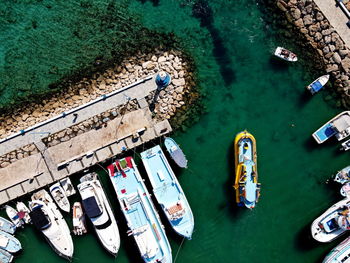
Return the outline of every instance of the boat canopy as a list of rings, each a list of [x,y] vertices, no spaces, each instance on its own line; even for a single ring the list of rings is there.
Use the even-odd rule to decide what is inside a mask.
[[[101,215],[102,213],[102,211],[97,203],[96,198],[95,199],[94,195],[83,200],[82,201],[85,211],[89,218],[95,218]]]
[[[334,119],[333,125],[335,129],[339,132],[341,132],[345,130],[350,127],[350,117],[348,116],[341,116],[341,117],[335,120]]]
[[[36,208],[29,213],[31,214],[29,214],[35,227],[40,230],[44,230],[48,228],[51,224],[51,223],[40,207],[36,207]]]
[[[323,85],[318,81],[317,81],[313,83],[312,82],[311,87],[312,89],[315,93],[322,89]]]

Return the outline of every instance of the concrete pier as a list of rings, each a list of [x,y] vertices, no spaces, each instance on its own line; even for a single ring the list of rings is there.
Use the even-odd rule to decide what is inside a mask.
[[[119,154],[172,131],[168,120],[158,121],[153,120],[145,97],[157,88],[153,78],[149,77],[134,84],[102,97],[94,101],[79,107],[45,122],[36,125],[20,133],[4,139],[0,143],[0,156],[29,144],[34,144],[37,152],[14,162],[5,167],[0,169],[0,204],[2,204],[78,172],[82,171],[97,163],[102,162]],[[131,99],[136,99],[138,103],[137,109],[128,113],[105,122],[103,126],[80,134],[66,141],[48,147],[46,143],[48,136],[64,130],[83,121],[121,105],[128,103]]]

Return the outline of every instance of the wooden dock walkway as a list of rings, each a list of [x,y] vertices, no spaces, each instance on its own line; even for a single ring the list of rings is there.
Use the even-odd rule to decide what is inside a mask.
[[[153,78],[149,77],[137,83],[121,89],[111,94],[107,94],[102,98],[81,106],[46,122],[27,129],[24,133],[18,134],[0,141],[0,156],[24,146],[33,143],[39,152],[16,161],[5,167],[0,169],[0,204],[2,204],[78,172],[82,171],[97,163],[102,162],[119,154],[172,131],[168,120],[158,121],[153,120],[145,97],[155,90],[156,86]],[[43,141],[50,135],[66,129],[90,118],[126,103],[126,97],[138,100],[138,109],[109,121],[102,127],[98,129],[92,129],[68,140],[49,147]]]

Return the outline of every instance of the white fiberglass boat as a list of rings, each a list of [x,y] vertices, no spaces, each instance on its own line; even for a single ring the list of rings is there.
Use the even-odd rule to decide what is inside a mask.
[[[298,59],[297,60],[297,55],[290,51],[282,47],[277,47],[274,53],[274,55],[286,61],[292,62],[296,62]]]
[[[52,199],[49,195],[45,190],[40,190],[32,195],[32,200],[29,204],[30,211],[30,216],[35,227],[44,234],[45,237],[51,246],[57,254],[69,260],[73,257],[74,248],[73,243],[69,228],[61,213]]]
[[[72,209],[73,211],[73,228],[74,226],[73,233],[76,235],[82,235],[86,233],[87,233],[86,223],[85,216],[83,209],[80,202],[75,202]]]
[[[87,216],[93,225],[97,235],[100,241],[107,251],[116,256],[118,252],[120,245],[120,241],[119,230],[114,216],[110,205],[102,187],[100,182],[97,177],[97,174],[93,173],[94,174],[88,174],[82,177],[80,180],[81,183],[77,186],[82,199],[82,204]]]
[[[312,235],[314,239],[320,242],[329,242],[335,239],[339,236],[343,234],[350,229],[350,199],[345,199],[340,201],[332,206],[312,223],[311,229]]]
[[[17,210],[12,207],[8,205],[5,206],[6,213],[10,220],[15,224],[17,228],[19,227],[23,227],[24,223],[22,219],[19,217],[18,212]]]
[[[22,202],[17,202],[16,206],[18,213],[19,217],[27,224],[29,224],[31,221],[29,214],[30,212],[29,208]]]
[[[59,182],[57,182],[50,187],[50,193],[53,198],[60,209],[68,213],[69,213],[70,209],[70,204],[68,199],[64,190],[61,186]]]
[[[324,75],[318,78],[309,85],[306,87],[311,93],[313,95],[322,89],[324,85],[328,82],[330,75]]]
[[[60,180],[59,182],[65,192],[66,196],[69,197],[72,195],[74,195],[76,192],[76,190],[75,190],[73,185],[69,177],[67,177],[65,178]]]
[[[349,263],[350,261],[350,237],[349,237],[346,239],[337,246],[330,251],[330,252],[323,261],[322,263]]]

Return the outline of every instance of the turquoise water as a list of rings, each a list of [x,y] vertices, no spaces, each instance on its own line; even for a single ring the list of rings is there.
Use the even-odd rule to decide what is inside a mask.
[[[342,110],[329,101],[329,92],[323,91],[313,97],[306,93],[303,87],[324,72],[313,72],[310,59],[304,57],[306,50],[279,36],[275,28],[265,21],[266,8],[261,1],[210,1],[210,8],[205,11],[205,20],[193,16],[193,1],[160,0],[156,1],[126,1],[129,10],[136,13],[144,26],[164,32],[173,32],[181,38],[185,46],[193,55],[198,68],[198,74],[206,111],[195,124],[182,133],[178,132],[174,137],[181,145],[189,160],[189,168],[185,170],[176,169],[177,175],[191,205],[195,219],[195,232],[191,241],[185,241],[179,250],[182,240],[174,234],[162,216],[177,263],[198,262],[204,263],[215,262],[320,262],[330,249],[341,242],[341,238],[329,244],[314,243],[310,235],[310,223],[340,197],[339,188],[325,183],[331,174],[349,164],[348,153],[339,153],[339,144],[334,140],[318,146],[310,136],[322,124]],[[234,194],[232,190],[234,167],[232,143],[236,133],[247,128],[257,139],[259,179],[262,185],[260,202],[253,211],[237,208],[234,203]],[[141,262],[132,238],[126,235],[125,221],[118,210],[117,201],[104,171],[99,169],[121,227],[122,246],[117,259],[110,258],[101,247],[93,234],[74,238],[75,248],[74,262]],[[31,227],[17,233],[24,247],[24,252],[17,257],[16,262],[63,262]],[[291,48],[300,56],[300,62],[293,64],[285,64],[272,58],[271,53],[278,44]],[[141,174],[145,174],[140,161]]]

